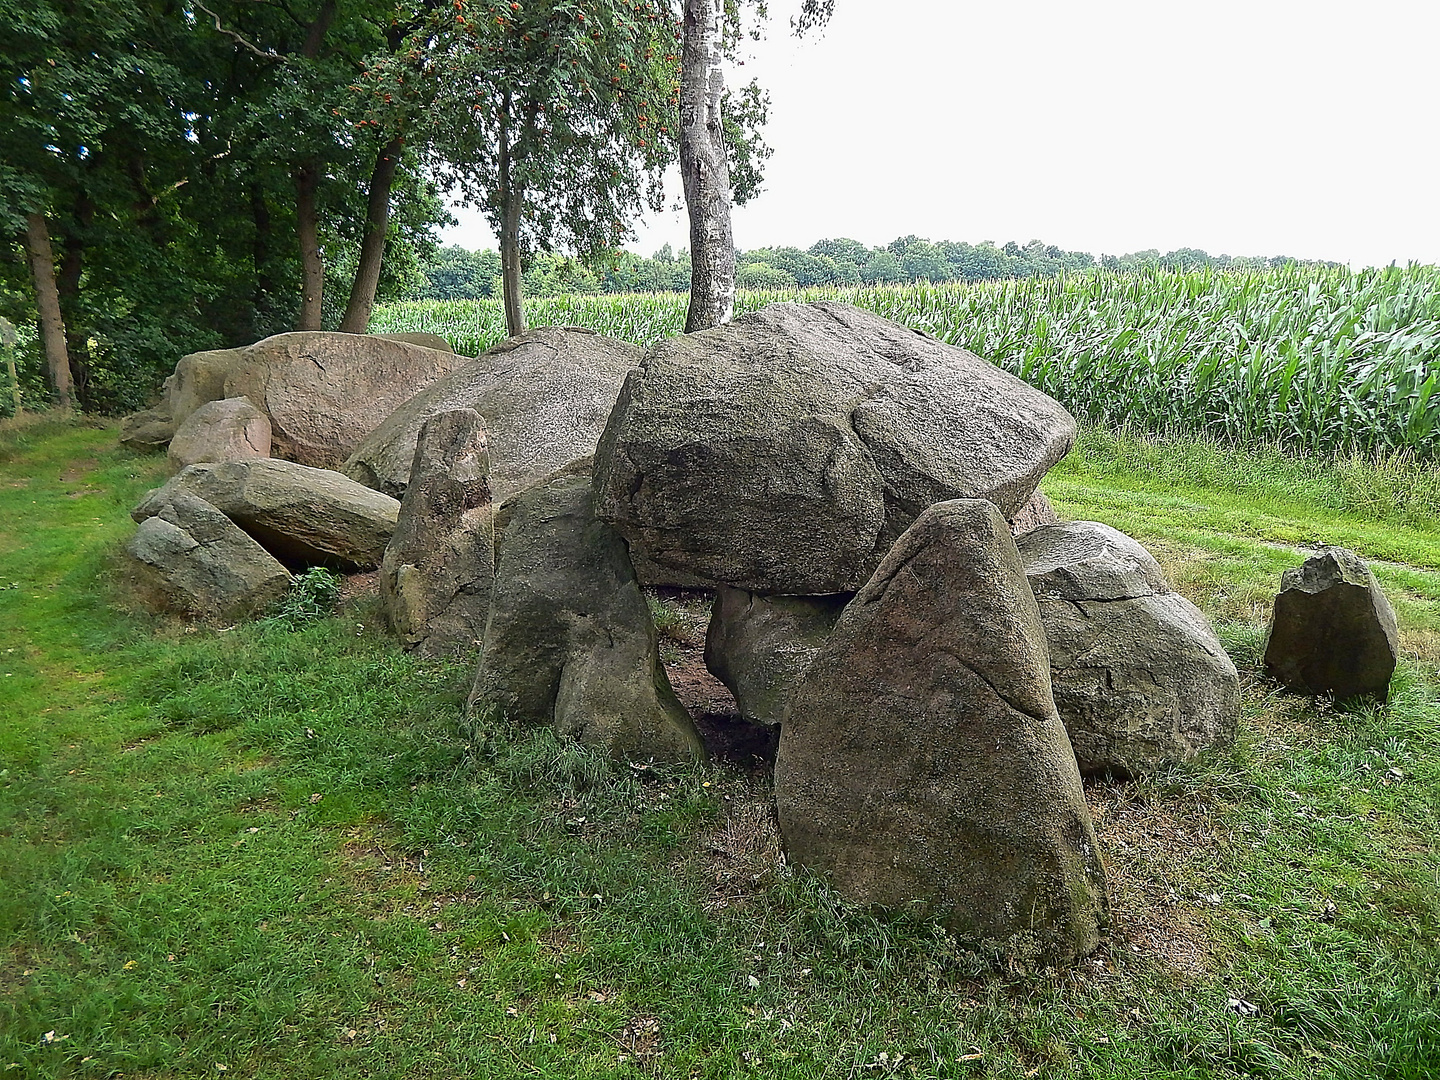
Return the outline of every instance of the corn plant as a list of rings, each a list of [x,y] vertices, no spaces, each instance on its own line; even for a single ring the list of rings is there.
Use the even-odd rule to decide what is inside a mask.
[[[1270,444],[1309,454],[1407,452],[1426,459],[1440,458],[1440,271],[1427,267],[1352,270],[1290,267],[1264,271],[1096,272],[1047,278],[741,293],[737,314],[781,300],[839,299],[977,352],[1058,399],[1080,418],[1096,424],[1157,434],[1196,433],[1233,444]],[[647,347],[682,330],[686,301],[682,293],[545,297],[527,302],[531,324],[581,326]],[[505,337],[501,308],[492,301],[434,301],[391,305],[379,310],[375,330],[423,330],[442,334],[462,353],[477,354]]]

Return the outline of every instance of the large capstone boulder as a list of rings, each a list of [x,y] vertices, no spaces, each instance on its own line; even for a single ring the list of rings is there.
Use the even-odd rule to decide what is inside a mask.
[[[456,655],[477,649],[483,639],[494,578],[494,522],[488,479],[487,440],[482,420],[473,410],[464,409],[435,413],[422,427],[405,496],[401,501],[395,533],[385,550],[380,576],[381,596],[388,621],[406,649],[427,657]]]
[[[166,407],[143,410],[126,416],[120,422],[119,444],[134,450],[147,452],[164,448],[175,435],[175,424]]]
[[[181,491],[171,492],[139,526],[126,548],[144,586],[142,590],[151,606],[159,610],[174,610],[205,618],[229,621],[256,614],[283,596],[292,579],[287,569],[210,503]]]
[[[1070,450],[1076,422],[1057,402],[970,352],[846,304],[776,304],[711,330],[675,337],[656,346],[628,379],[596,453],[597,513],[658,564],[756,592],[821,595],[855,590],[866,580],[899,534],[928,506],[956,498],[986,498],[1008,519],[1025,504],[1044,472]]]
[[[209,402],[196,409],[176,431],[170,442],[167,454],[170,467],[176,472],[192,464],[233,460],[245,460],[270,457],[271,425],[268,417],[246,398],[240,397]]]
[[[793,690],[816,655],[824,647],[848,599],[848,594],[824,597],[764,596],[721,584],[717,590],[706,638],[704,659],[707,669],[731,690],[741,715],[749,720],[770,725],[779,725]]]
[[[224,397],[246,396],[265,411],[272,423],[274,455],[314,467],[338,468],[376,427],[409,398],[465,361],[451,353],[378,336],[337,333],[307,332],[277,335],[248,347],[224,377]]]
[[[459,408],[474,409],[483,418],[488,438],[492,495],[499,502],[580,458],[591,456],[627,373],[638,363],[642,352],[634,346],[584,329],[547,327],[508,340],[462,366],[406,401],[367,437],[344,464],[343,471],[357,481],[397,497],[404,493],[421,425],[434,413]]]
[[[150,492],[131,513],[137,523],[155,515],[176,493],[188,493],[211,503],[280,560],[292,566],[324,565],[343,570],[372,569],[379,565],[396,526],[399,502],[339,474],[278,459],[193,464],[180,472],[163,487]]]
[[[1041,526],[1016,540],[1046,630],[1054,701],[1071,740],[1082,773],[1134,777],[1154,774],[1165,761],[1180,761],[1233,740],[1240,704],[1239,674],[1203,613],[1169,587],[1157,562],[1138,542],[1109,526],[1093,521]]]
[[[454,349],[448,340],[437,334],[426,332],[398,332],[371,335],[375,337],[429,348],[444,352],[454,353]]]
[[[781,729],[774,779],[780,828],[790,862],[824,873],[854,903],[937,914],[959,936],[1035,962],[1066,962],[1088,953],[1097,946],[1108,907],[1103,871],[1075,760],[1052,700],[1045,632],[1005,518],[989,500],[955,500],[929,508],[910,526],[849,605],[796,689]]]
[[[1386,701],[1398,654],[1398,630],[1394,612],[1368,565],[1351,550],[1329,546],[1297,568],[1285,571],[1275,603],[1264,654],[1265,669],[1291,691],[1310,695],[1331,694],[1338,700],[1363,698]]]
[[[555,730],[619,759],[694,760],[704,758],[703,745],[688,715],[673,692],[660,661],[655,628],[622,539],[613,528],[594,518],[587,460],[513,497],[498,512],[496,578],[480,665],[467,708],[478,726],[491,711],[520,722],[553,723]]]

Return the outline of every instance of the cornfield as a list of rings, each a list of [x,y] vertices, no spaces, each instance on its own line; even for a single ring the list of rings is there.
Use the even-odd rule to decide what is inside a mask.
[[[1199,434],[1229,444],[1268,444],[1307,454],[1397,453],[1433,460],[1440,457],[1440,271],[1429,266],[1375,270],[1284,268],[1271,271],[1094,273],[1042,279],[742,293],[736,309],[745,312],[779,300],[840,299],[968,348],[1052,395],[1089,423],[1162,435]],[[559,296],[526,302],[532,325],[578,325],[645,346],[682,331],[687,300],[682,293],[618,296]],[[378,311],[373,331],[429,331],[445,336],[459,352],[474,355],[505,338],[503,313],[493,301],[436,301],[387,305]]]

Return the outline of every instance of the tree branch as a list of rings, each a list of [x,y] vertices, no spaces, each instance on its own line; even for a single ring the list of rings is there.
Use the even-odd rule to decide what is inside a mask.
[[[272,50],[262,50],[238,33],[224,28],[222,24],[220,16],[196,0],[196,7],[203,11],[214,20],[215,29],[221,34],[230,38],[257,57],[268,60],[280,60],[280,56]]]

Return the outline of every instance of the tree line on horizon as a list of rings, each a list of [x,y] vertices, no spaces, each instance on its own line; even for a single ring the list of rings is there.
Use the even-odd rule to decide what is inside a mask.
[[[1193,247],[1163,252],[1153,248],[1120,255],[1068,251],[1041,241],[972,244],[907,235],[875,248],[849,238],[823,239],[803,250],[789,245],[736,252],[736,286],[746,289],[779,289],[928,282],[978,281],[1049,276],[1093,270],[1132,272],[1151,267],[1182,271],[1204,269],[1262,270],[1288,265],[1335,266],[1340,264],[1282,256],[1247,256],[1213,255]],[[665,245],[647,258],[623,249],[589,261],[541,251],[529,259],[523,272],[524,292],[530,296],[646,292],[686,292],[691,286],[691,262],[688,251]],[[428,251],[400,291],[405,299],[424,300],[494,299],[500,296],[500,259],[497,251],[450,245]]]

